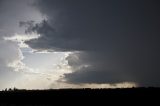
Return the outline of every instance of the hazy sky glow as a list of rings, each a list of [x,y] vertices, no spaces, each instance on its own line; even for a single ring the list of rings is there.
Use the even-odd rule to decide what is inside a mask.
[[[160,86],[160,77],[159,79],[160,71],[160,55],[159,57],[160,49],[159,37],[160,33],[159,29],[160,23],[160,12],[159,2],[155,0],[130,0],[132,1],[124,0],[89,0],[85,1],[81,0],[0,0],[0,77],[0,89],[3,89],[11,87],[15,87],[25,89],[74,88],[81,88],[85,87],[90,88],[112,88],[121,87],[144,86]]]

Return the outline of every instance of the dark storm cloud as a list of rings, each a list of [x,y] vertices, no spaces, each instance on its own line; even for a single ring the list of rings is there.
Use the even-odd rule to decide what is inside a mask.
[[[160,55],[160,42],[159,44],[160,36],[160,30],[159,32],[160,24],[160,12],[159,2],[155,0],[134,0],[130,1],[126,0],[108,0],[110,1],[102,0],[89,0],[85,1],[79,0],[44,0],[46,1],[39,0],[36,5],[39,9],[48,19],[39,24],[30,25],[27,31],[33,31],[42,34],[40,38],[31,40],[26,42],[30,47],[37,49],[52,49],[62,51],[80,51],[84,53],[75,53],[66,58],[69,64],[75,71],[69,74],[65,74],[65,78],[68,82],[81,83],[111,83],[131,81],[138,83],[142,86],[160,86],[160,77],[159,79],[160,71]],[[87,67],[85,66],[87,63]]]
[[[69,55],[66,59],[68,60],[68,64],[73,68],[74,72],[69,74],[65,74],[65,79],[70,82],[75,83],[109,83],[128,82],[134,82],[138,83],[142,86],[159,86],[159,67],[158,62],[160,58],[158,56],[159,52],[156,53],[158,54],[151,53],[147,53],[140,51],[141,52],[140,54],[138,50],[132,53],[127,53],[119,51],[119,52],[114,53],[102,52],[95,52],[77,53]]]
[[[73,73],[69,74],[65,74],[65,80],[66,78],[68,82],[77,83],[116,83],[129,81],[133,81],[132,76],[130,76],[130,73],[125,70],[122,70],[122,66],[123,67],[120,61],[112,56],[106,53],[107,54],[101,53],[94,53],[88,52],[86,53],[76,53],[69,55],[66,59],[68,60],[68,64],[71,66],[74,71]]]

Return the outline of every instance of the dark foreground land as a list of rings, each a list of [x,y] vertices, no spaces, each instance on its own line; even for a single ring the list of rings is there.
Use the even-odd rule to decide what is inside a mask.
[[[114,99],[114,100],[118,100],[122,99],[125,101],[129,99],[132,101],[138,100],[142,100],[144,99],[146,101],[154,98],[154,100],[156,100],[160,98],[160,88],[126,88],[124,89],[66,89],[48,90],[16,90],[4,91],[0,91],[0,106],[10,106],[11,104],[15,104],[12,106],[21,105],[30,106],[35,105],[33,106],[41,105],[39,106],[54,104],[58,103],[59,104],[63,104],[64,102],[67,103],[66,101],[71,102],[76,101],[74,102],[82,103],[86,101],[89,102],[89,101],[92,102],[100,100],[101,101],[107,102]]]

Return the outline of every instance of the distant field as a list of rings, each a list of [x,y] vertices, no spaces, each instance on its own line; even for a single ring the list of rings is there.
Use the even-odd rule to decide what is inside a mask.
[[[126,88],[124,89],[66,89],[48,90],[19,90],[1,91],[0,94],[0,101],[1,105],[0,106],[5,104],[7,103],[18,104],[22,105],[23,103],[26,104],[35,104],[33,103],[40,104],[47,104],[59,103],[64,103],[57,100],[76,100],[80,102],[81,101],[87,101],[88,98],[90,98],[94,101],[95,100],[100,100],[104,99],[108,100],[113,99],[128,99],[131,97],[135,98],[136,99],[146,98],[151,99],[154,97],[160,98],[160,88]],[[81,99],[78,99],[79,98]]]

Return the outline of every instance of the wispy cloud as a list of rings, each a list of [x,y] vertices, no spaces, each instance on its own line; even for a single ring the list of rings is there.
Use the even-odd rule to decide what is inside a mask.
[[[22,48],[26,48],[29,46],[24,42],[27,41],[28,41],[32,39],[36,39],[40,37],[40,35],[35,33],[31,33],[29,34],[24,34],[26,35],[18,34],[13,35],[15,36],[8,37],[4,37],[4,40],[13,41],[18,43],[21,49]]]

